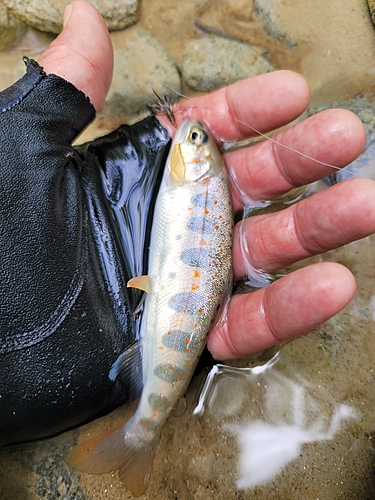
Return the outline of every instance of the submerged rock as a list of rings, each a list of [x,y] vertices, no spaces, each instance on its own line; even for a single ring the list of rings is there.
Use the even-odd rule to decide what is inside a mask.
[[[375,0],[367,0],[367,2],[369,9],[372,21],[375,26]]]
[[[141,29],[131,29],[121,34],[123,46],[114,50],[114,73],[112,85],[102,111],[105,116],[112,117],[131,116],[144,112],[151,99],[155,100],[154,90],[161,95],[175,95],[174,91],[181,92],[180,77],[173,60],[169,54],[159,42]]]
[[[7,49],[21,39],[27,28],[21,23],[13,16],[9,12],[6,6],[2,0],[0,0],[0,52]]]
[[[10,12],[24,23],[40,30],[58,34],[62,29],[62,22],[64,9],[70,3],[70,0],[3,0]],[[139,18],[138,0],[91,0],[90,3],[96,7],[102,15],[109,30],[117,30],[122,29],[135,23]]]
[[[203,5],[195,22],[196,27],[206,32],[218,35],[230,37],[252,44],[265,46],[264,34],[274,41],[277,40],[288,50],[295,48],[296,43],[279,25],[279,19],[278,15],[279,5],[269,0],[253,0],[253,3],[246,0],[210,0]],[[283,51],[280,45],[279,50]]]
[[[240,80],[263,73],[269,72],[273,70],[272,65],[252,47],[244,43],[219,37],[208,37],[191,41],[187,46],[183,57],[182,68],[182,74],[189,86],[193,89],[199,91],[212,91]]]
[[[255,16],[254,7],[252,3],[247,0],[208,0],[199,11],[195,24],[197,28],[209,33],[224,37],[235,38],[245,42],[250,40],[246,37],[250,32],[249,28],[253,23]]]
[[[272,2],[270,4],[269,0],[254,0],[254,7],[256,15],[262,20],[265,33],[271,38],[280,40],[284,40],[283,41],[287,49],[291,50],[297,46],[297,44],[279,25],[279,21]]]

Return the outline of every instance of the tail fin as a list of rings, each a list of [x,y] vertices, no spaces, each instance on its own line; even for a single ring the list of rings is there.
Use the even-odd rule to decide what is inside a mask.
[[[160,439],[157,439],[147,447],[137,451],[128,453],[128,454],[121,467],[119,476],[126,486],[133,494],[136,497],[140,496],[144,493],[148,486],[150,478],[152,465],[154,460],[158,445]]]
[[[107,473],[115,470],[120,469],[120,477],[128,489],[132,492],[135,497],[141,496],[148,487],[152,465],[156,452],[159,441],[159,436],[146,447],[135,446],[128,442],[129,433],[126,433],[124,426],[116,428],[96,437],[90,439],[78,445],[70,452],[66,458],[67,464],[73,468],[81,471],[93,474],[98,474]]]

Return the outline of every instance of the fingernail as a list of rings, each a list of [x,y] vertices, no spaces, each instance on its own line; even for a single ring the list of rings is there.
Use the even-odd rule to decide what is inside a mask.
[[[63,19],[63,27],[65,27],[68,22],[71,15],[72,9],[73,9],[72,4],[68,4],[65,9]]]

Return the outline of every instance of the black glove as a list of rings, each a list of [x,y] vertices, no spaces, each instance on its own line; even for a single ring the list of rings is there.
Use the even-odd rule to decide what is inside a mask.
[[[0,94],[1,123],[0,180],[2,193],[0,207],[0,253],[2,260],[0,274],[0,445],[45,437],[62,431],[105,413],[138,396],[136,388],[120,377],[113,382],[107,375],[116,358],[135,340],[136,330],[132,312],[140,299],[137,291],[129,292],[125,285],[129,278],[144,273],[154,198],[170,142],[169,136],[156,119],[150,117],[133,126],[123,126],[108,136],[78,148],[71,147],[72,141],[94,117],[95,111],[86,97],[71,84],[54,75],[47,76],[34,61],[26,59],[27,73],[23,78]]]

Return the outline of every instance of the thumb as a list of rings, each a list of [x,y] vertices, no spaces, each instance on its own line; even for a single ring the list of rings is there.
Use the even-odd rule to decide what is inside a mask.
[[[74,0],[72,4],[67,6],[64,15],[64,29],[41,56],[38,62],[47,74],[53,73],[72,83],[88,97],[97,111],[101,108],[111,83],[113,68],[113,52],[111,40],[105,24],[99,12],[90,4],[84,0]]]

